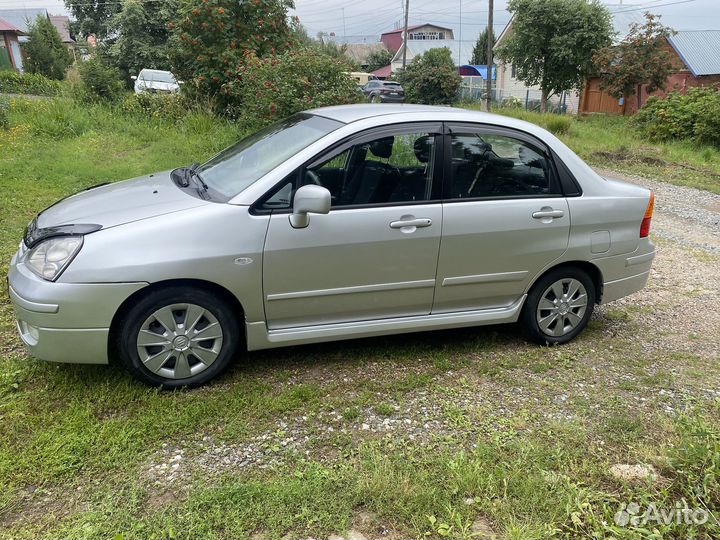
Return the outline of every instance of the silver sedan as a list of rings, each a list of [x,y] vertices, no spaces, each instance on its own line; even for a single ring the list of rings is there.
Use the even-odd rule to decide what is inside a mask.
[[[408,105],[354,105],[311,110],[288,118],[240,141],[205,163],[91,189],[62,200],[39,214],[30,224],[9,269],[9,289],[21,336],[31,355],[48,361],[103,364],[116,357],[139,380],[166,387],[199,385],[218,375],[240,351],[416,331],[520,322],[530,339],[548,345],[565,343],[583,331],[596,304],[609,302],[644,288],[656,250],[648,237],[655,197],[647,189],[600,177],[551,133],[531,124],[510,118],[459,109]]]

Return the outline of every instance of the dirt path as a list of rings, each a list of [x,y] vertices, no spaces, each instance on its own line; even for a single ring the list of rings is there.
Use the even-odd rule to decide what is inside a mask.
[[[601,169],[595,170],[603,176],[638,184],[653,190],[656,196],[655,216],[652,225],[652,233],[661,238],[678,241],[685,247],[703,251],[713,255],[720,255],[720,195],[688,187],[684,187]]]

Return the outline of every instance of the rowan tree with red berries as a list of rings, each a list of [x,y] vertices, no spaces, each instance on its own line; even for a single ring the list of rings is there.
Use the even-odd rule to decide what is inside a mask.
[[[632,24],[626,37],[617,45],[606,47],[598,51],[594,58],[594,62],[600,72],[601,78],[601,87],[614,97],[627,99],[635,94],[637,101],[637,109],[641,108],[643,85],[648,93],[666,89],[667,81],[673,70],[672,56],[669,52],[667,38],[676,32],[672,29],[661,24],[658,16],[645,12],[645,22],[642,26],[637,23]]]
[[[185,81],[187,92],[214,97],[221,107],[225,101],[223,89],[228,82],[235,81],[239,69],[244,65],[246,53],[251,52],[260,57],[286,51],[293,47],[294,37],[293,25],[298,23],[296,18],[288,19],[287,12],[294,7],[292,0],[190,0],[183,3],[178,21],[174,26],[180,45],[173,59],[174,71],[179,78]]]

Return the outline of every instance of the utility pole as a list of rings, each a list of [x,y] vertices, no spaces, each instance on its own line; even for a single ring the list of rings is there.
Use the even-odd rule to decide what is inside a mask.
[[[462,0],[460,0],[459,7],[459,23],[458,58],[458,65],[462,64],[461,56],[462,52]]]
[[[343,6],[342,10],[343,28],[343,35],[344,41],[346,38],[346,34],[345,15],[345,9]]]
[[[486,71],[487,75],[486,86],[486,98],[485,100],[486,104],[485,108],[488,113],[491,109],[492,76],[493,56],[494,37],[493,24],[493,0],[488,0],[488,15],[487,32],[488,36],[487,47],[487,62]]]
[[[404,73],[406,66],[407,47],[408,33],[408,24],[409,4],[409,0],[406,0],[405,3],[404,25],[403,42],[402,69]]]

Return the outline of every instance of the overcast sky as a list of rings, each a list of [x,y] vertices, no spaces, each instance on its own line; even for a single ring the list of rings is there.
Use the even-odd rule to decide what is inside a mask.
[[[367,35],[376,36],[385,31],[391,30],[402,21],[404,0],[295,0],[296,8],[293,13],[298,15],[311,37],[322,31],[342,36]],[[411,24],[430,22],[452,28],[456,39],[473,40],[486,27],[488,0],[410,0],[409,20]],[[638,9],[640,13],[646,9],[663,16],[663,22],[677,30],[720,29],[720,0],[602,0],[613,11]],[[67,13],[61,0],[0,0],[0,8],[44,7],[54,14]],[[495,0],[495,29],[498,34],[509,20],[509,15],[505,8],[508,0]]]

